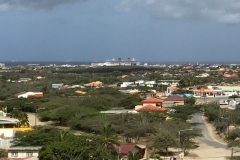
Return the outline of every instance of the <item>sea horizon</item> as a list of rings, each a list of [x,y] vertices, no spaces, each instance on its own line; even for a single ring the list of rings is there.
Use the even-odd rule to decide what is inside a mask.
[[[47,65],[53,64],[60,65],[68,64],[71,65],[89,65],[93,62],[97,62],[101,63],[106,61],[0,61],[0,63],[4,63],[6,67],[7,66],[11,66],[26,65],[30,64]],[[162,65],[181,64],[203,64],[207,65],[220,64],[239,64],[240,66],[240,62],[238,61],[139,61],[141,64],[142,65],[146,63],[149,65],[153,65],[157,64]]]

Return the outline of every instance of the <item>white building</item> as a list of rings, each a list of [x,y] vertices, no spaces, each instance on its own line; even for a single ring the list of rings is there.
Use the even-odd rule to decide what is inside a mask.
[[[158,85],[162,85],[171,86],[175,86],[175,87],[179,85],[180,80],[159,80],[158,83],[159,81]]]
[[[23,92],[16,94],[15,97],[20,98],[24,98],[35,97],[35,98],[39,97],[43,97],[43,92]]]
[[[13,159],[23,159],[27,158],[27,160],[38,160],[38,154],[39,150],[43,147],[30,147],[32,146],[27,147],[21,146],[17,146],[19,147],[10,147],[8,150],[8,158]]]
[[[215,86],[209,86],[206,88],[202,88],[196,89],[198,88],[193,89],[193,96],[196,97],[227,97],[227,95],[225,95],[224,91],[219,88]]]
[[[224,93],[226,96],[239,95],[240,95],[240,86],[216,86],[216,87],[221,89]]]
[[[147,87],[152,87],[156,86],[156,82],[154,81],[146,81],[145,84]]]

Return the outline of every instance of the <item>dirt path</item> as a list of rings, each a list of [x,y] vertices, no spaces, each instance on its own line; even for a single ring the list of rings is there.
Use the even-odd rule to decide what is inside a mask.
[[[39,118],[35,116],[35,113],[27,113],[29,120],[29,122],[31,126],[40,125],[46,125],[49,123],[45,122],[42,122],[38,119]]]
[[[217,148],[213,147],[201,142],[197,141],[196,142],[198,143],[199,147],[196,149],[190,151],[190,156],[183,158],[186,159],[190,160],[194,159],[211,160],[226,160],[228,156],[229,158],[231,155],[231,150],[222,148]],[[220,137],[215,130],[214,126],[212,124],[208,123],[206,117],[203,117],[203,119],[207,127],[210,132],[209,133],[210,135],[213,140],[223,144],[227,144],[226,143],[223,138]],[[240,154],[238,153],[233,154],[236,156],[238,155],[239,156]]]

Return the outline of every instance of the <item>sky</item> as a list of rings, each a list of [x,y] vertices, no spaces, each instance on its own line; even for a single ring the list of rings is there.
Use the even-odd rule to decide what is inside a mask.
[[[92,61],[102,61],[113,58],[118,59],[134,58],[140,61],[170,62],[213,61],[219,62],[226,61],[238,61],[240,53],[240,0],[0,0],[0,61]]]

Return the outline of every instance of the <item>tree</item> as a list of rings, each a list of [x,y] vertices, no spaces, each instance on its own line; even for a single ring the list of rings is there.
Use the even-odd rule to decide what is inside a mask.
[[[99,136],[93,135],[89,136],[85,136],[81,135],[82,136],[71,135],[71,136],[67,138],[63,141],[55,141],[51,143],[45,144],[39,152],[39,160],[86,160],[91,160],[102,159],[100,160],[116,159],[116,153],[114,153],[106,148],[103,141],[102,140]]]
[[[128,160],[139,160],[140,158],[139,154],[132,152],[130,152],[128,158]]]
[[[65,140],[65,138],[69,135],[69,131],[65,130],[59,130],[58,133],[58,140],[61,141]]]
[[[196,102],[196,98],[192,96],[190,97],[185,97],[184,102],[184,104],[193,106]]]
[[[43,95],[47,95],[45,94],[49,93],[49,90],[47,86],[45,85],[46,86],[42,86],[41,91],[42,93],[43,91]]]
[[[153,143],[153,147],[157,149],[161,149],[159,150],[164,149],[166,152],[168,156],[168,148],[171,147],[176,147],[177,141],[176,142],[176,137],[170,132],[166,130],[160,130],[154,138]]]
[[[16,146],[42,146],[52,142],[58,139],[57,137],[58,135],[58,129],[46,127],[37,126],[39,127],[35,127],[33,130],[29,131],[21,132],[17,132],[13,140],[13,145]]]
[[[30,126],[28,118],[28,115],[25,113],[18,110],[14,110],[12,113],[12,117],[18,119],[18,121],[15,125],[17,126],[15,127],[29,127]]]
[[[186,120],[190,119],[192,115],[201,111],[201,106],[194,106],[188,105],[185,105],[181,106],[175,106],[170,109],[173,109],[173,112],[169,113],[169,116],[173,117],[174,119],[186,121]]]
[[[195,143],[192,141],[196,138],[194,137],[201,136],[201,132],[200,129],[194,128],[193,130],[184,132],[181,132],[180,137],[179,141],[180,140],[179,144],[180,142],[180,148],[182,148],[184,153],[186,153],[188,149],[194,148],[195,147]]]

